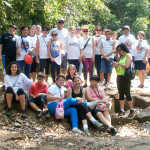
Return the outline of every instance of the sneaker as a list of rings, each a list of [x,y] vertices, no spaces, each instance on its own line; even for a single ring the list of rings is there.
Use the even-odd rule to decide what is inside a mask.
[[[125,113],[124,111],[120,111],[118,115],[118,116],[122,116],[126,114]]]
[[[11,108],[8,108],[6,114],[7,117],[10,117],[12,112]]]
[[[79,129],[75,127],[75,128],[72,129],[72,131],[76,133],[83,134],[83,132]]]
[[[130,110],[130,112],[128,116],[130,118],[134,117],[135,113],[135,111],[134,110]]]
[[[99,123],[101,122],[95,121],[94,121],[93,125],[98,128],[102,130],[103,128],[103,124]]]
[[[37,118],[43,117],[42,116],[42,111],[37,111]]]
[[[5,91],[5,85],[2,86],[2,91]]]
[[[96,101],[87,102],[89,103],[88,107],[90,110],[94,109],[95,105],[96,106],[99,101],[100,100],[96,100]]]
[[[22,116],[20,117],[24,118],[27,118],[26,111],[24,109],[22,112]]]
[[[87,86],[87,84],[85,84],[84,83],[83,88],[86,88]]]
[[[106,88],[110,90],[111,89],[111,85],[107,83],[106,86]]]
[[[88,129],[85,129],[84,131],[86,135],[90,136],[91,134]]]
[[[110,131],[111,135],[113,136],[117,134],[118,132],[118,130],[116,128],[112,127],[111,126]]]
[[[46,117],[47,119],[50,118],[50,114],[48,110],[44,113],[46,113]]]

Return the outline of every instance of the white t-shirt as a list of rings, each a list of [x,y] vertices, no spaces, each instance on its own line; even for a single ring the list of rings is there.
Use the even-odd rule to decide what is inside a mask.
[[[142,40],[140,43],[138,40],[135,42],[135,61],[138,60],[143,60],[145,55],[146,50],[148,50],[149,46],[148,48],[148,44],[146,40]]]
[[[93,36],[95,45],[95,55],[101,55],[100,52],[101,41],[107,38],[103,35],[99,35],[101,36],[96,37],[98,36]]]
[[[26,77],[27,76],[22,73],[18,74],[20,75],[14,76],[13,76],[6,74],[4,80],[6,90],[8,86],[9,87],[10,86],[14,88],[14,89],[16,93],[18,89],[21,88],[25,90],[29,89],[27,90],[29,90],[31,85],[31,80]]]
[[[48,46],[47,42],[50,41],[50,37],[48,36],[46,37],[40,36],[38,37],[39,41],[39,58],[42,59],[48,59],[49,57],[48,50],[47,46]]]
[[[135,42],[136,40],[134,36],[130,34],[129,35],[129,36],[122,35],[121,38],[120,36],[118,41],[120,42],[117,44],[124,43],[127,45],[127,46],[132,56],[134,56],[135,50]]]
[[[104,54],[110,53],[113,49],[113,45],[114,41],[112,40],[102,40],[102,42],[101,42],[103,46],[103,50],[102,48]],[[112,54],[108,56],[108,58],[112,58],[115,56]],[[103,56],[102,57],[103,59]]]
[[[67,41],[67,37],[69,36],[69,33],[67,29],[65,28],[64,28],[61,30],[60,30],[57,28],[53,28],[49,33],[48,35],[51,37],[51,35],[52,31],[56,31],[58,35],[57,38],[57,40],[62,42],[63,50],[66,54],[67,51],[66,45]]]
[[[83,56],[84,54],[85,58],[92,58],[93,56],[93,48],[92,41],[92,37],[88,37],[88,39],[85,40],[82,36],[80,39],[83,46],[84,48],[84,46],[89,38],[90,38],[90,40],[89,40],[87,45],[86,46],[86,47],[83,51]]]
[[[30,36],[31,46],[31,48],[36,48],[37,36],[36,35],[32,36],[28,35]],[[35,56],[35,49],[33,52]]]
[[[80,49],[83,49],[83,46],[81,42],[78,37],[74,36],[75,37],[68,36],[67,41],[67,58],[68,60],[79,59],[80,55]]]
[[[16,60],[24,60],[25,55],[27,55],[29,51],[30,48],[31,50],[31,40],[29,36],[24,37],[23,36],[21,40],[21,36],[19,36],[16,40],[16,47],[19,51],[20,52],[20,56],[17,55]],[[25,44],[25,49],[24,47]],[[23,42],[22,41],[23,38]],[[24,44],[22,43],[24,42]]]
[[[64,87],[60,87],[55,83],[48,88],[48,92],[46,93],[50,93],[54,96],[59,96],[64,97],[64,92],[65,88]],[[59,101],[57,100],[53,101],[48,101],[48,104]]]

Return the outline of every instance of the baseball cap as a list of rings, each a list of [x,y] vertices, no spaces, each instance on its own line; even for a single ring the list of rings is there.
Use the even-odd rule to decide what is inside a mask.
[[[58,21],[59,22],[63,21],[64,23],[64,18],[59,18]]]
[[[97,81],[99,81],[100,80],[98,76],[99,75],[93,75],[95,74],[91,75],[90,80],[94,80],[93,79]]]
[[[90,29],[88,27],[84,27],[83,26],[82,31],[88,31]]]
[[[24,60],[26,64],[32,64],[33,60],[32,56],[30,55],[25,55],[25,56]]]
[[[122,29],[126,29],[130,30],[130,27],[127,25],[126,25],[122,27]]]
[[[76,30],[80,30],[82,29],[78,26],[77,28],[76,26]]]

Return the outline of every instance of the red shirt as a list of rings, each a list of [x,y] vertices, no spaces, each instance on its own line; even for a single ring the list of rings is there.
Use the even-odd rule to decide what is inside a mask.
[[[45,93],[46,94],[48,89],[48,85],[45,83],[40,84],[42,85],[37,84],[37,81],[35,84],[34,82],[31,86],[29,93],[34,95],[35,96],[39,93]]]

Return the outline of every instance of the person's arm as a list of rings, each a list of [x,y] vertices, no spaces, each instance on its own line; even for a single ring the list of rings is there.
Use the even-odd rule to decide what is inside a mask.
[[[87,87],[85,90],[85,98],[89,101],[96,101],[96,99],[92,98],[90,93]]]
[[[40,43],[38,37],[37,39],[35,52],[36,59],[36,63],[38,63],[39,59],[38,57],[39,53],[39,49]]]
[[[85,95],[85,89],[83,89],[82,94],[82,98],[84,102],[86,100]]]
[[[93,53],[92,62],[96,61],[95,60],[95,47],[94,38],[92,38],[92,43]]]
[[[71,87],[67,89],[67,98],[72,97],[72,88]]]
[[[101,41],[100,52],[104,59],[106,57],[104,53],[103,52],[103,45]]]
[[[146,60],[148,53],[148,49],[145,50],[145,55],[143,61],[144,64],[146,64]]]
[[[47,101],[56,101],[57,100],[62,101],[64,99],[60,96],[53,96],[53,94],[49,92],[46,97]]]
[[[2,50],[2,46],[4,45],[0,44],[0,62],[2,59],[2,54],[1,56]]]
[[[54,59],[51,55],[50,50],[51,52],[51,41],[48,41],[48,46],[47,50],[51,61],[52,61],[53,63]]]

